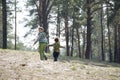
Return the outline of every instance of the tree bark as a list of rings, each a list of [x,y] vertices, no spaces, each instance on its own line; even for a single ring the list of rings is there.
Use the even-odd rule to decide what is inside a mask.
[[[59,9],[59,5],[58,5],[57,18],[57,27],[56,32],[56,36],[60,37],[60,14]]]
[[[72,35],[71,42],[71,54],[69,55],[73,56],[73,52],[74,48],[73,49],[74,45],[74,32],[75,22],[75,18],[73,16],[73,24],[71,32],[71,37]]]
[[[102,61],[106,60],[105,59],[104,48],[104,38],[103,34],[104,36],[103,31],[103,7],[101,10],[101,16],[100,14],[101,18],[101,21],[100,19],[101,23],[101,49]],[[101,4],[101,8],[103,6],[102,2]]]
[[[118,48],[117,52],[118,50],[117,55],[117,62],[120,63],[120,24],[118,24]]]
[[[87,44],[85,56],[86,59],[90,59],[91,53],[91,18],[92,20],[91,14],[91,10],[90,3],[91,5],[91,0],[87,0]]]
[[[80,59],[81,57],[81,53],[80,42],[80,38],[79,29],[77,27],[76,30],[78,41],[78,53]]]
[[[64,21],[65,25],[65,33],[66,45],[66,55],[69,56],[70,55],[69,50],[69,34],[68,21],[68,1],[67,0],[63,3],[65,3],[65,5],[63,5],[64,11],[64,17],[65,23]]]
[[[108,19],[109,15],[108,10],[108,1],[107,3],[107,22],[108,34],[108,39],[109,51],[109,61],[112,62],[112,55],[111,48],[111,44],[110,41],[111,43],[110,34],[110,28]]]
[[[65,31],[66,37],[65,35],[66,39],[66,45],[67,51],[66,52],[68,57],[69,55],[69,36],[68,23],[68,18],[66,14],[65,21]]]
[[[82,53],[81,57],[84,58],[85,58],[85,48],[86,40],[86,36],[85,27],[84,30],[82,34],[83,38],[83,44],[82,49]]]
[[[3,49],[7,49],[7,17],[6,4],[6,0],[2,0],[2,19],[3,23],[2,21],[3,27],[3,38],[2,36],[3,40]]]
[[[119,25],[115,25],[114,30],[114,62],[118,62],[118,44],[117,46],[118,40],[117,42],[118,36],[117,37],[118,29],[117,31],[118,27],[117,26]]]

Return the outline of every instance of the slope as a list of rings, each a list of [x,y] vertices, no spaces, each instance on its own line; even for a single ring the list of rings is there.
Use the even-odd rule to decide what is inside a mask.
[[[46,61],[40,61],[39,58],[39,54],[36,52],[17,51],[11,50],[4,50],[0,49],[0,80],[120,80],[120,66],[119,64],[111,63],[101,62],[97,62],[85,60],[76,59],[70,59],[69,57],[63,58],[61,56],[58,62],[54,62],[52,58],[50,56],[49,59]]]

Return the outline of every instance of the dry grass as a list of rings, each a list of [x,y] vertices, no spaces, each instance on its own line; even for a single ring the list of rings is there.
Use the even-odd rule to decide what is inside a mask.
[[[60,58],[58,62],[53,62],[53,60],[54,59],[50,58],[46,61],[40,61],[39,58],[39,54],[36,52],[17,51],[11,50],[0,50],[0,80],[120,80],[120,65],[118,64],[113,63],[97,62],[90,61],[86,60],[81,60],[77,59],[77,60],[66,58]]]

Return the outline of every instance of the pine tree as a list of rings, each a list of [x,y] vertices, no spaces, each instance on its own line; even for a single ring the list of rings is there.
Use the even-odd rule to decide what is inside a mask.
[[[7,13],[6,8],[7,10],[6,5],[6,0],[2,0],[2,18],[3,24],[2,22],[3,26],[3,30],[2,28],[3,32],[3,38],[2,36],[3,40],[3,49],[6,49],[7,47]]]

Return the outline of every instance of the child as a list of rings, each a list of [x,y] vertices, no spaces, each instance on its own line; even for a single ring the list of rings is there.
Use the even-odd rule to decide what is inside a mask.
[[[60,53],[60,47],[63,47],[59,45],[61,44],[60,43],[58,38],[55,38],[54,41],[56,42],[50,45],[47,46],[53,46],[53,53],[54,61],[57,61],[58,58]]]
[[[39,27],[38,29],[39,31],[38,36],[33,45],[34,46],[39,40],[39,50],[38,50],[40,55],[40,59],[43,60],[47,60],[47,58],[44,52],[47,44],[46,32],[45,34],[44,29],[43,27]]]

